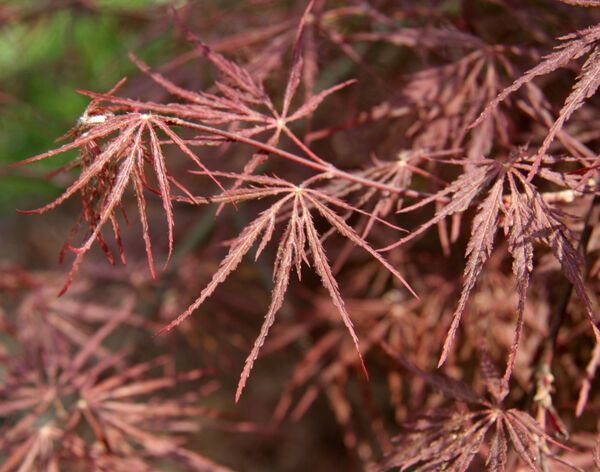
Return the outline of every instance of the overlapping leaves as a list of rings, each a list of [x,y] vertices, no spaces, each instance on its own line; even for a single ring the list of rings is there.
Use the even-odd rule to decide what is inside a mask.
[[[558,46],[554,52],[545,56],[541,62],[516,80],[493,100],[487,106],[474,124],[478,124],[485,120],[495,107],[512,93],[539,76],[549,74],[560,68],[565,67],[572,61],[582,57],[588,55],[579,75],[557,118],[550,128],[537,153],[535,162],[530,171],[529,177],[534,175],[538,170],[543,157],[547,152],[554,139],[574,112],[584,104],[586,100],[593,96],[600,85],[600,50],[597,43],[600,39],[600,25],[596,25],[559,38],[563,43]],[[596,0],[560,0],[564,3],[572,5],[587,7],[596,7],[600,5]]]
[[[460,472],[468,470],[474,460],[487,448],[485,470],[502,471],[507,470],[510,449],[533,471],[544,471],[540,462],[540,443],[545,442],[564,447],[544,431],[532,416],[516,408],[507,408],[502,405],[503,393],[496,388],[501,381],[494,368],[486,362],[482,362],[482,369],[488,390],[493,399],[489,401],[462,382],[439,374],[428,374],[408,362],[384,344],[383,349],[398,365],[421,378],[433,388],[458,403],[455,409],[440,408],[415,418],[403,425],[403,433],[395,438],[392,451],[384,461],[382,468],[386,470],[397,468],[401,470],[446,470]],[[489,441],[488,448],[483,446]]]
[[[470,238],[466,250],[466,263],[461,294],[452,321],[439,363],[443,364],[448,354],[470,295],[475,286],[478,277],[491,254],[498,229],[502,227],[508,239],[508,248],[513,260],[513,272],[516,278],[519,298],[514,344],[510,354],[504,381],[509,381],[522,330],[524,304],[530,275],[533,269],[534,243],[542,243],[550,248],[555,258],[560,262],[564,275],[573,285],[578,296],[583,303],[594,330],[599,330],[600,324],[592,310],[591,303],[585,289],[582,272],[583,261],[574,244],[574,237],[562,220],[561,213],[544,200],[543,196],[532,183],[527,180],[525,173],[530,172],[534,165],[531,159],[516,155],[504,163],[490,159],[483,159],[438,193],[402,210],[408,212],[434,201],[447,200],[431,219],[413,232],[385,250],[404,244],[451,215],[462,213],[478,202],[476,215],[473,221]],[[545,168],[541,175],[551,181],[563,183],[558,174]]]
[[[273,273],[274,284],[270,305],[258,337],[244,367],[236,395],[236,401],[240,396],[255,361],[278,311],[282,306],[292,270],[300,277],[303,263],[313,267],[347,327],[360,357],[359,342],[332,271],[313,217],[315,213],[329,224],[331,228],[376,259],[410,291],[415,294],[400,273],[376,251],[340,216],[331,207],[348,211],[362,212],[323,190],[309,186],[317,179],[311,179],[302,185],[295,185],[280,179],[264,176],[251,177],[232,174],[216,173],[215,175],[244,180],[253,184],[249,187],[231,190],[208,200],[217,203],[234,203],[277,196],[276,202],[249,223],[231,244],[229,251],[210,281],[193,304],[160,332],[168,331],[190,316],[237,267],[256,242],[258,246],[255,258],[259,256],[273,237],[277,224],[282,221],[287,221],[277,249]]]
[[[7,427],[0,438],[1,471],[6,472],[17,470],[52,470],[78,463],[93,467],[110,464],[110,470],[125,470],[135,464],[135,470],[156,470],[157,461],[171,460],[186,465],[188,470],[229,470],[182,446],[183,433],[198,427],[197,420],[211,413],[196,402],[216,387],[214,382],[205,382],[209,372],[201,369],[194,369],[181,374],[169,375],[172,360],[165,356],[133,364],[127,362],[129,348],[114,352],[106,348],[105,340],[132,314],[133,300],[130,296],[101,327],[80,346],[76,342],[66,347],[23,339],[34,346],[26,345],[26,355],[3,357],[4,381],[0,389],[0,416]],[[174,395],[168,392],[175,386],[197,385],[186,395]],[[37,337],[43,337],[47,334],[39,330]]]

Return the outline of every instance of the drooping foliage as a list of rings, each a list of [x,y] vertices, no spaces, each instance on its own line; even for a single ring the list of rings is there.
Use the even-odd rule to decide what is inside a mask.
[[[17,309],[17,321],[6,323],[30,349],[21,356],[2,356],[8,373],[0,411],[14,420],[0,444],[9,471],[23,464],[44,467],[84,460],[108,469],[149,468],[164,458],[195,470],[218,470],[221,466],[183,446],[177,434],[201,429],[185,422],[219,414],[192,405],[202,396],[189,394],[160,403],[167,387],[203,380],[207,371],[194,368],[180,375],[165,357],[128,363],[125,351],[111,350],[103,341],[126,324],[147,329],[159,346],[184,337],[187,348],[221,359],[226,375],[242,370],[233,396],[237,405],[253,401],[264,374],[258,367],[282,351],[299,358],[271,411],[274,429],[307,415],[322,395],[332,411],[352,464],[375,470],[515,470],[519,463],[533,470],[592,467],[595,424],[585,413],[598,410],[596,369],[600,360],[600,317],[598,313],[598,154],[600,139],[596,91],[600,83],[600,3],[595,0],[555,0],[548,7],[507,1],[423,2],[340,2],[312,0],[296,3],[291,10],[268,4],[269,22],[231,10],[213,13],[244,28],[215,38],[193,3],[172,11],[172,24],[189,50],[162,66],[129,54],[140,75],[102,93],[81,91],[91,101],[62,146],[16,163],[19,167],[75,150],[79,155],[51,175],[71,179],[59,197],[30,213],[46,213],[78,195],[81,209],[60,255],[72,263],[54,309],[42,291],[47,318],[23,315],[34,302]],[[97,308],[95,334],[67,302],[84,291],[77,281],[102,266],[91,253],[96,244],[112,265],[119,261],[146,259],[149,279],[137,264],[124,283],[139,291],[143,307],[154,310],[151,322],[133,314],[134,294],[121,309]],[[35,426],[68,396],[69,407],[42,428]],[[139,252],[126,225],[141,226]],[[74,432],[82,428],[92,431],[94,448]],[[202,76],[187,63],[199,58]],[[152,403],[152,412],[141,414],[143,402]],[[224,352],[227,344],[234,347],[233,361]],[[151,376],[158,365],[172,371]],[[27,283],[29,291],[41,290],[37,282]],[[154,269],[160,257],[164,271]]]

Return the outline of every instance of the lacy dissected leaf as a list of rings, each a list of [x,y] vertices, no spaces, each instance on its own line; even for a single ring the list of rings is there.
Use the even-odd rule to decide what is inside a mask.
[[[558,213],[543,201],[539,193],[532,198],[534,219],[533,226],[536,237],[550,247],[555,258],[560,262],[563,274],[572,283],[578,297],[583,303],[587,314],[596,331],[600,331],[600,324],[593,310],[590,299],[586,291],[582,269],[584,262],[581,255],[573,244],[573,237],[568,229],[561,220]]]
[[[289,281],[294,255],[294,247],[297,242],[295,238],[299,230],[296,225],[300,224],[297,211],[297,206],[295,205],[293,213],[278,249],[274,273],[274,285],[271,297],[271,302],[260,332],[248,357],[241,375],[239,384],[236,393],[236,402],[238,401],[248,379],[254,363],[265,340],[271,327],[275,320],[275,315],[282,306]],[[274,230],[276,213],[272,213],[270,217],[269,224],[257,252],[258,255],[264,249]]]
[[[503,175],[493,185],[486,198],[479,207],[477,215],[474,219],[470,238],[465,255],[467,259],[465,270],[463,276],[463,287],[457,307],[453,315],[452,323],[440,358],[439,365],[443,364],[447,356],[451,344],[457,331],[461,316],[465,309],[467,300],[485,263],[491,254],[495,235],[498,227],[498,216],[502,199],[504,180]]]
[[[532,232],[533,216],[531,212],[531,205],[526,192],[521,193],[518,188],[513,174],[508,172],[507,178],[510,190],[510,201],[506,210],[507,224],[504,225],[505,234],[508,230],[508,249],[513,258],[512,269],[516,279],[518,296],[517,319],[515,334],[503,380],[504,384],[507,385],[512,372],[522,332],[526,296],[530,274],[533,269],[533,241]]]
[[[73,285],[68,295],[57,298],[56,293],[60,286],[60,275],[55,273],[36,273],[28,290],[14,310],[14,320],[6,321],[15,338],[23,347],[21,351],[24,357],[36,357],[41,352],[51,351],[58,352],[66,352],[75,347],[80,348],[88,343],[96,330],[109,319],[121,319],[121,310],[96,301],[90,300],[89,293],[92,282],[84,279]],[[155,330],[155,325],[137,313],[129,313],[123,323],[143,332]],[[108,355],[110,351],[99,345],[96,349],[97,355]],[[124,293],[119,293],[114,299],[120,299]]]
[[[166,217],[169,249],[167,261],[173,251],[174,221],[172,203],[172,186],[176,187],[187,195],[191,195],[168,171],[162,143],[157,131],[164,133],[181,151],[210,176],[210,172],[184,142],[170,128],[171,124],[166,117],[149,113],[131,112],[124,114],[115,114],[115,108],[99,106],[103,100],[112,100],[111,94],[95,94],[73,141],[55,150],[21,161],[19,165],[46,159],[73,149],[80,149],[80,155],[68,168],[81,167],[80,176],[56,200],[36,210],[30,210],[26,213],[42,213],[52,209],[77,193],[81,195],[83,209],[81,218],[85,223],[88,230],[82,245],[74,246],[70,238],[64,247],[76,255],[62,292],[68,288],[85,255],[97,240],[111,262],[114,260],[102,234],[105,224],[110,222],[123,262],[125,262],[118,221],[118,211],[123,211],[122,201],[127,188],[131,185],[137,202],[150,272],[155,278],[155,272],[146,211],[145,188],[160,196]],[[148,181],[145,170],[150,167],[158,188],[154,189]],[[77,233],[79,222],[72,232]]]
[[[499,423],[496,428],[495,434],[494,434],[486,461],[486,466],[488,470],[497,471],[502,471],[506,470],[506,465],[508,457],[508,443],[502,423]]]
[[[539,462],[539,441],[545,440],[561,446],[546,434],[531,416],[522,411],[514,409],[505,410],[491,405],[483,405],[472,411],[451,411],[437,410],[403,426],[403,432],[393,441],[393,450],[381,465],[386,471],[395,468],[402,470],[411,470],[416,467],[420,470],[432,470],[467,471],[475,457],[483,455],[483,442],[492,441],[487,448],[486,464],[489,470],[504,471],[511,451],[531,470],[542,471]]]
[[[518,294],[517,320],[513,344],[510,351],[504,382],[508,382],[513,368],[523,326],[523,313],[529,277],[533,267],[533,242],[541,242],[550,248],[561,266],[566,278],[574,285],[578,297],[582,300],[594,329],[598,329],[599,323],[592,309],[590,300],[586,292],[582,272],[582,258],[573,244],[573,237],[563,222],[559,213],[546,203],[537,188],[525,178],[522,172],[530,172],[535,165],[529,158],[515,158],[503,165],[493,160],[483,159],[479,164],[467,170],[452,183],[436,194],[400,211],[406,213],[434,201],[447,200],[430,220],[397,242],[383,249],[385,251],[403,244],[421,234],[427,229],[452,214],[461,213],[476,203],[484,189],[489,188],[487,196],[480,201],[472,226],[471,234],[466,251],[466,263],[463,279],[463,287],[440,358],[439,365],[443,364],[447,357],[470,294],[485,263],[492,253],[494,237],[500,225],[508,236],[508,249],[513,259],[513,271],[516,278]],[[551,171],[544,171],[549,180],[555,180]],[[499,219],[499,211],[506,215],[504,219]]]
[[[194,452],[186,450],[182,445],[182,431],[199,430],[197,421],[211,412],[197,404],[197,400],[217,387],[214,382],[205,382],[208,372],[197,368],[181,374],[171,373],[172,361],[166,356],[130,365],[125,358],[129,349],[122,349],[116,352],[108,350],[105,341],[132,313],[133,300],[130,296],[101,327],[80,346],[73,343],[65,350],[57,344],[46,344],[42,351],[26,357],[16,356],[2,359],[6,382],[0,390],[0,415],[12,425],[0,437],[0,453],[5,460],[2,465],[2,471],[25,470],[46,470],[45,465],[51,460],[59,461],[65,468],[70,469],[69,464],[84,460],[90,461],[91,457],[100,452],[119,464],[119,458],[137,457],[144,470],[155,470],[156,461],[172,460],[186,465],[192,470],[229,470]],[[174,395],[168,391],[177,385],[182,387],[203,384],[184,395]]]
[[[461,403],[456,404],[454,409],[436,409],[428,413],[417,416],[415,420],[409,421],[402,425],[403,432],[393,440],[393,448],[384,460],[382,467],[387,470],[397,467],[401,470],[447,470],[461,472],[468,470],[472,461],[487,450],[486,464],[490,470],[505,471],[510,449],[532,470],[542,472],[539,457],[540,452],[539,441],[548,441],[560,447],[565,447],[549,436],[528,413],[513,408],[505,409],[500,402],[489,403],[474,392],[469,397],[451,396],[459,402],[465,402],[470,408],[461,408]],[[397,354],[388,345],[381,345],[387,354],[402,367],[419,376],[436,390],[440,385],[437,380],[441,375],[433,377],[414,366]],[[446,383],[458,382],[449,378]],[[489,446],[481,447],[490,440]],[[449,393],[446,389],[441,389],[445,393]]]
[[[273,271],[274,286],[270,305],[261,330],[242,372],[236,395],[236,402],[241,394],[254,363],[274,321],[276,313],[282,305],[292,269],[300,276],[302,264],[311,265],[320,278],[351,336],[360,358],[359,341],[341,295],[337,281],[329,264],[321,236],[315,226],[311,212],[315,211],[327,221],[335,231],[368,253],[380,263],[414,295],[413,291],[401,274],[360,236],[330,206],[336,206],[342,209],[365,213],[318,189],[314,189],[309,186],[296,186],[279,179],[262,176],[247,176],[218,172],[214,175],[243,180],[253,186],[227,191],[206,201],[217,203],[236,203],[243,200],[258,199],[275,196],[279,199],[245,227],[238,237],[233,240],[228,253],[208,284],[190,307],[158,333],[168,332],[192,314],[238,266],[243,258],[258,240],[257,258],[271,240],[278,222],[284,220],[288,222],[279,243]]]
[[[403,470],[409,470],[415,467],[420,470],[436,470],[442,467],[446,470],[465,471],[473,458],[477,454],[489,426],[476,421],[476,415],[456,412],[444,412],[440,411],[405,425],[402,435],[398,436],[393,444],[394,451],[390,454],[383,465],[384,470],[396,468]]]
[[[571,116],[574,112],[584,104],[585,100],[593,96],[600,85],[600,49],[596,48],[589,56],[583,66],[580,74],[572,90],[560,111],[559,116],[550,129],[538,152],[540,155],[544,155],[557,134],[563,127],[565,123]],[[600,26],[596,28],[600,29]]]
[[[507,56],[511,50],[502,46],[491,46],[479,43],[477,49],[453,63],[421,71],[413,76],[403,92],[405,99],[411,106],[416,108],[419,118],[407,132],[409,137],[414,137],[416,146],[438,149],[465,147],[467,156],[471,159],[478,159],[489,154],[495,142],[505,145],[508,141],[507,131],[510,125],[508,116],[499,110],[489,114],[479,127],[468,129],[471,123],[502,90],[507,77],[509,81],[514,80],[513,68]]]
[[[331,193],[335,194],[338,198],[348,198],[355,192],[359,194],[354,205],[359,208],[372,207],[372,214],[382,218],[386,218],[395,211],[400,212],[403,207],[406,197],[421,197],[421,193],[411,190],[410,186],[415,176],[420,176],[445,186],[445,182],[430,172],[421,168],[422,163],[429,159],[455,154],[456,150],[438,151],[402,151],[398,153],[396,161],[382,161],[373,157],[373,165],[358,174],[370,181],[377,182],[398,190],[397,193],[386,192],[382,193],[376,187],[368,187],[354,182],[344,181],[335,181],[330,184]],[[377,219],[373,217],[368,220],[360,235],[366,238]]]
[[[306,102],[291,113],[290,107],[299,85],[303,31],[313,5],[310,1],[301,18],[293,48],[293,56],[281,113],[277,111],[263,87],[246,69],[213,50],[190,33],[191,39],[197,43],[202,55],[216,67],[222,79],[214,84],[218,93],[190,91],[178,86],[158,72],[153,72],[144,62],[132,55],[133,62],[157,83],[183,102],[164,104],[118,97],[113,94],[122,82],[105,94],[82,92],[93,99],[72,134],[73,141],[55,150],[28,159],[18,164],[32,163],[74,149],[80,149],[80,157],[64,170],[81,167],[80,176],[58,199],[33,212],[42,213],[55,207],[76,193],[81,193],[83,208],[82,217],[89,232],[80,246],[74,246],[69,239],[64,247],[77,255],[63,290],[68,288],[85,255],[97,240],[112,264],[115,260],[101,231],[107,222],[112,227],[122,261],[125,262],[117,214],[123,207],[124,192],[131,184],[137,203],[149,268],[153,278],[155,274],[144,187],[160,196],[166,217],[169,249],[167,262],[173,250],[174,224],[172,199],[196,203],[188,190],[169,173],[163,147],[172,143],[220,187],[219,183],[192,150],[192,146],[222,146],[231,141],[239,141],[254,147],[257,151],[245,166],[241,177],[251,174],[270,152],[314,168],[321,171],[333,168],[304,145],[288,127],[288,123],[310,116],[327,96],[352,83],[347,81],[308,98]],[[276,147],[283,132],[307,155],[308,159],[280,150]],[[269,130],[274,132],[265,144],[251,137]],[[185,129],[204,133],[191,140],[180,135]],[[151,167],[157,189],[145,176],[146,167]],[[238,178],[231,188],[236,189],[243,183]],[[213,126],[228,125],[231,132]],[[175,189],[183,193],[183,197],[173,194]],[[73,233],[81,226],[77,223]]]
[[[387,251],[406,243],[424,232],[449,216],[457,213],[461,213],[468,209],[478,196],[497,176],[501,169],[492,161],[483,161],[491,165],[490,166],[482,165],[474,167],[463,174],[445,188],[434,195],[424,199],[417,203],[403,208],[400,212],[405,213],[416,209],[436,201],[443,201],[450,196],[450,200],[441,207],[432,218],[407,236],[401,239],[397,242],[382,249],[382,251]]]
[[[247,138],[268,131],[274,132],[267,141],[270,146],[278,145],[282,131],[287,136],[313,159],[323,163],[316,155],[306,148],[304,144],[290,129],[288,124],[311,116],[325,98],[355,82],[350,80],[331,87],[313,96],[307,96],[305,102],[294,111],[290,110],[302,77],[304,38],[307,21],[315,4],[311,0],[307,5],[297,27],[292,47],[292,58],[280,113],[265,91],[262,83],[254,78],[246,68],[228,59],[214,50],[197,36],[185,28],[189,39],[196,44],[201,55],[209,61],[219,72],[221,79],[214,84],[219,93],[189,91],[178,86],[161,74],[151,70],[149,66],[132,54],[131,57],[135,64],[158,84],[174,96],[182,100],[184,104],[168,104],[161,107],[162,112],[170,112],[182,118],[215,125],[244,125],[244,129],[240,129],[235,132]],[[195,144],[202,144],[202,140],[195,140]],[[243,175],[249,175],[254,166]],[[233,188],[239,186],[240,182],[235,182]]]
[[[567,66],[570,62],[590,53],[580,73],[556,120],[549,130],[537,154],[535,162],[530,172],[530,178],[538,171],[541,161],[557,134],[563,127],[574,111],[581,107],[585,101],[595,93],[600,83],[600,55],[597,44],[600,39],[600,25],[596,25],[561,38],[564,42],[555,50],[557,51],[544,57],[542,61],[519,78],[491,101],[472,126],[478,125],[509,95],[539,76],[548,74],[560,68]],[[597,6],[592,2],[575,2],[570,3],[585,6]]]

